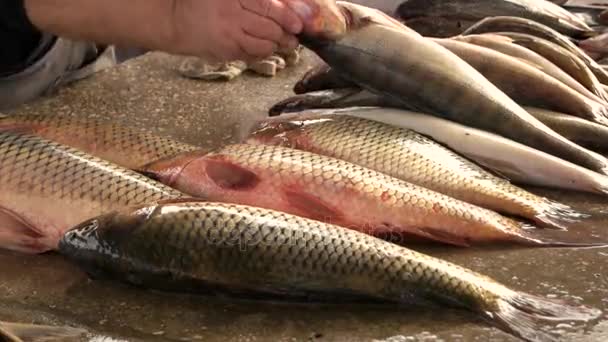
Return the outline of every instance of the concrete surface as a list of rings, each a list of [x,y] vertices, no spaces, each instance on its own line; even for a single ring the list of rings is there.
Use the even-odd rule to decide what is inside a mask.
[[[78,269],[56,254],[29,256],[0,251],[0,320],[79,326],[90,329],[94,341],[126,340],[131,341],[402,341],[514,341],[512,337],[463,312],[436,308],[402,308],[355,305],[313,305],[258,302],[154,292],[117,283],[90,280]],[[296,68],[283,71],[274,79],[246,76],[229,83],[208,83],[180,78],[174,71],[178,58],[154,53],[138,58],[63,90],[55,96],[18,109],[16,113],[62,114],[109,119],[154,130],[188,142],[214,147],[235,140],[239,133],[252,119],[264,117],[266,109],[276,101],[290,95],[293,82],[312,64],[312,58],[307,58]],[[463,265],[491,276],[514,288],[537,294],[572,300],[608,310],[608,249],[526,249],[522,248],[468,249],[441,247],[427,247],[420,250]],[[593,213],[593,218],[571,229],[583,238],[591,235],[608,239],[606,205],[608,198],[543,191],[542,193]],[[586,327],[559,326],[568,341],[608,341],[608,319]]]

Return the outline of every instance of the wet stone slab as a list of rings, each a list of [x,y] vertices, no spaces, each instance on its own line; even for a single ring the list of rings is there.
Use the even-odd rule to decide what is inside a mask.
[[[274,303],[151,291],[109,281],[93,281],[57,254],[27,256],[0,251],[0,320],[72,325],[89,328],[95,341],[373,341],[516,341],[512,337],[485,324],[470,314],[443,308],[407,307],[343,304],[304,304]],[[242,131],[255,119],[264,117],[268,106],[290,94],[293,83],[314,61],[309,53],[300,66],[280,72],[273,80],[248,74],[228,83],[211,83],[180,78],[175,71],[180,58],[155,53],[138,58],[63,90],[55,96],[18,109],[13,114],[34,113],[57,114],[106,119],[153,130],[187,142],[213,147],[237,140]],[[608,310],[608,249],[542,249],[513,248],[471,249],[419,246],[414,248],[463,265],[493,277],[516,289],[547,296],[572,300]],[[608,199],[578,194],[532,189],[540,193],[594,213],[594,218],[571,228],[582,239],[592,236],[608,239]],[[566,341],[608,341],[608,319],[584,329],[563,324],[554,329],[562,330]]]

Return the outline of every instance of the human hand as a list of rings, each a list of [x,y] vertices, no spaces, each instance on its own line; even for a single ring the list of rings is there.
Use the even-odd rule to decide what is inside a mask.
[[[284,1],[301,2],[300,0],[173,0],[175,4],[173,10],[175,46],[176,53],[198,56],[216,62],[235,60],[251,61],[261,59],[269,56],[278,50],[287,50],[296,48],[298,44],[295,34],[299,33],[303,26],[301,17],[307,15],[307,10],[298,4],[294,6],[288,6]],[[305,13],[295,13],[294,8],[300,12]]]

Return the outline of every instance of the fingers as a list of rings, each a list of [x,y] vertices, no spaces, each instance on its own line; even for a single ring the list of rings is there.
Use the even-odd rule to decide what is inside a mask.
[[[261,39],[276,43],[280,47],[286,49],[294,49],[297,47],[298,43],[297,39],[284,31],[276,24],[271,20],[249,12],[248,12],[243,17],[242,26],[243,30],[249,35]]]
[[[300,17],[280,0],[240,0],[241,6],[246,10],[254,13],[262,17],[269,18],[285,30],[292,34],[298,34],[302,29],[303,24],[302,23]]]
[[[237,43],[240,49],[250,57],[244,58],[248,61],[252,61],[270,56],[275,52],[277,48],[277,44],[270,41],[261,39],[250,35],[244,32],[242,33],[237,40]]]

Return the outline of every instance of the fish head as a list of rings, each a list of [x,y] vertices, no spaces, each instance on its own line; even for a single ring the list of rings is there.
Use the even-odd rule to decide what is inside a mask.
[[[404,29],[413,33],[414,31],[407,27],[401,22],[381,11],[377,9],[345,1],[338,1],[337,3],[346,18],[347,25],[349,30],[356,29],[371,24],[381,25],[400,29]]]
[[[299,36],[302,41],[332,41],[337,40],[347,33],[347,25],[346,18],[335,0],[301,0],[299,1],[288,1],[287,5],[291,7],[297,13],[310,12],[304,17],[302,17],[303,23],[303,29]],[[303,11],[301,8],[301,2],[304,2],[311,11]]]
[[[73,261],[89,273],[102,277],[109,276],[106,272],[106,267],[111,267],[112,270],[119,270],[120,263],[109,265],[107,261],[109,255],[111,260],[116,261],[126,249],[124,245],[133,238],[133,232],[156,210],[157,206],[136,207],[126,208],[101,215],[82,222],[66,231],[59,242],[58,249],[59,253]]]

